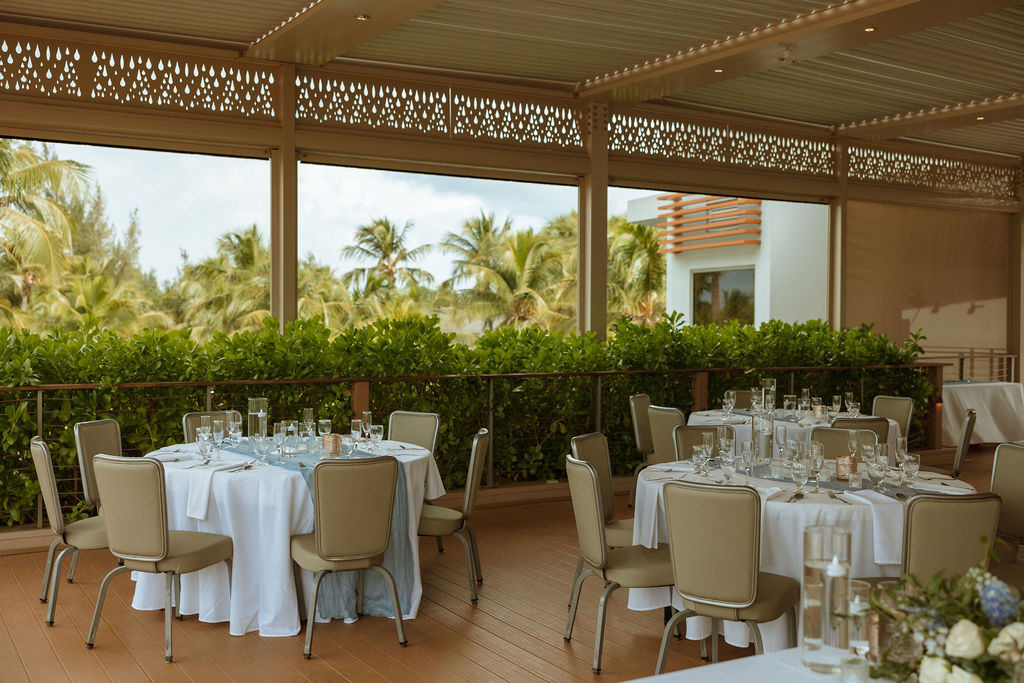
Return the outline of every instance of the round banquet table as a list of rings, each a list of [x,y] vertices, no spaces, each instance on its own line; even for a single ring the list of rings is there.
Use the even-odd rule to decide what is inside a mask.
[[[221,451],[225,462],[215,467],[197,468],[197,444],[181,444],[147,454],[164,462],[169,528],[231,535],[234,546],[230,589],[225,562],[181,577],[181,614],[197,614],[202,622],[229,622],[232,636],[257,630],[261,636],[290,636],[299,633],[300,627],[290,548],[290,536],[313,532],[314,514],[308,476],[320,456],[309,454],[286,459],[284,467],[270,465],[239,471],[223,471],[233,463],[246,464],[253,459],[237,452]],[[444,487],[434,458],[425,448],[384,440],[378,455],[393,455],[399,460],[405,485],[408,545],[402,544],[393,532],[391,546],[403,549],[399,555],[401,567],[384,565],[399,579],[400,572],[408,576],[409,604],[403,603],[404,618],[415,618],[421,596],[417,528],[424,499],[432,499],[444,494]],[[133,572],[136,585],[132,606],[143,611],[164,608],[164,580],[158,575]],[[307,595],[312,589],[312,573],[303,571],[303,588]],[[364,599],[372,600],[369,576]],[[319,600],[321,613],[317,619],[322,621],[323,600]],[[387,596],[378,596],[389,605]]]
[[[762,514],[760,570],[789,577],[801,581],[802,577],[803,528],[812,525],[838,525],[851,531],[851,577],[899,577],[902,559],[903,503],[895,498],[861,490],[844,493],[837,490],[834,500],[823,487],[821,493],[806,493],[803,499],[788,502],[796,488],[792,483],[737,474],[732,482],[756,487],[761,497]],[[681,461],[651,466],[640,472],[634,507],[634,544],[654,548],[668,540],[663,494],[664,484],[674,480],[721,482],[721,473],[713,470],[708,479],[694,474],[690,462]],[[638,610],[652,610],[672,605],[682,609],[681,598],[673,587],[629,589],[628,608]],[[788,614],[760,626],[766,653],[793,647],[788,641]],[[913,486],[941,493],[973,493],[975,489],[964,483],[931,473],[923,473]],[[751,643],[749,628],[740,622],[724,622],[725,641],[741,648]],[[711,634],[711,620],[701,616],[686,619],[686,637],[699,641]],[[938,478],[946,482],[941,487]],[[814,489],[809,483],[805,490]]]

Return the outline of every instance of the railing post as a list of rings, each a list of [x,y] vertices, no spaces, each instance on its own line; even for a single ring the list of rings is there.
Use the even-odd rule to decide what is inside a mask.
[[[791,370],[790,369],[789,374],[790,381],[789,382],[789,394],[794,395],[796,394],[795,387],[795,371]]]
[[[213,410],[213,385],[206,385],[205,391],[206,411],[209,412]]]
[[[43,439],[43,394],[42,390],[36,390],[36,422],[37,436]]]
[[[943,365],[937,365],[929,368],[929,378],[935,387],[935,390],[929,401],[929,410],[926,422],[927,449],[936,449],[941,447],[941,435],[942,429],[941,416],[943,373]]]
[[[708,371],[699,371],[692,374],[692,411],[705,410],[709,409],[709,375]]]
[[[351,398],[352,418],[359,416],[365,411],[370,410],[370,383],[367,381],[356,381],[352,383]]]
[[[598,374],[593,377],[592,391],[594,426],[594,432],[600,433],[602,430],[601,393],[601,378]]]
[[[488,450],[486,455],[487,461],[487,487],[493,487],[494,483],[494,465],[493,450],[495,438],[494,437],[494,392],[493,379],[489,377],[487,381],[488,387],[488,431],[490,438],[488,441]]]

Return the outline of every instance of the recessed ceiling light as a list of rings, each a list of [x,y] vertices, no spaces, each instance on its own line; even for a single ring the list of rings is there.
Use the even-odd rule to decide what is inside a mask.
[[[864,28],[864,31],[870,33],[870,32],[874,32],[876,30],[875,27],[868,27]]]
[[[367,14],[358,14],[354,16],[355,20],[363,22],[371,20],[371,16]]]
[[[716,68],[715,70],[714,68],[714,73],[723,73],[724,71],[724,69],[720,68]]]
[[[976,120],[980,120],[978,121],[984,120],[985,117],[981,115],[980,115],[976,117]]]

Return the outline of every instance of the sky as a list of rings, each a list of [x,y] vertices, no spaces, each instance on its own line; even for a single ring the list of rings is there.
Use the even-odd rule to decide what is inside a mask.
[[[140,228],[140,261],[143,271],[153,271],[162,284],[174,279],[185,251],[193,263],[215,253],[216,238],[227,231],[244,229],[255,223],[269,243],[270,207],[270,161],[65,144],[53,144],[57,156],[87,164],[106,201],[107,218],[121,236],[128,226],[132,211],[137,211]],[[356,227],[383,216],[399,224],[411,221],[410,246],[439,243],[449,231],[457,231],[464,220],[492,211],[499,223],[510,217],[515,228],[539,228],[553,217],[576,209],[577,187],[301,164],[299,170],[298,244],[300,257],[312,252],[320,262],[330,265],[339,274],[358,264],[343,261],[339,252],[351,242]],[[450,258],[438,248],[415,264],[433,274],[437,283],[451,274]],[[649,196],[652,191],[614,188],[609,191],[609,215],[625,213],[628,199]]]

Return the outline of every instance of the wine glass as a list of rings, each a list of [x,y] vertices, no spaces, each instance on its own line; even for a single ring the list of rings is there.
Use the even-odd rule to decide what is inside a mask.
[[[263,466],[267,464],[266,460],[270,450],[272,439],[258,434],[249,437],[252,444],[254,453],[256,456],[256,466]]]
[[[724,481],[728,484],[731,483],[733,478],[736,474],[737,470],[735,458],[730,454],[727,458],[724,454],[720,455],[721,470]]]
[[[883,492],[883,485],[888,465],[877,456],[868,460],[867,465],[868,477],[872,484],[874,490],[878,492]]]
[[[327,435],[331,433],[331,420],[327,419],[320,419],[317,423],[317,430],[319,435],[323,436]]]
[[[859,444],[859,440],[858,431],[852,429],[848,431],[848,440],[847,447],[851,457],[856,457]]]
[[[854,394],[851,390],[844,393],[845,402],[847,407],[847,412],[851,411],[850,410],[850,406],[854,401]]]
[[[228,421],[228,431],[229,439],[231,444],[237,446],[241,444],[242,432],[242,422],[240,418],[236,419],[232,419]]]
[[[907,453],[902,464],[902,468],[905,481],[909,485],[913,484],[920,467],[920,455],[913,453]]]
[[[212,428],[212,416],[208,415],[201,415],[200,418],[200,424],[197,430],[197,434],[203,434],[210,435]]]
[[[691,457],[693,461],[695,474],[703,475],[704,471],[704,466],[706,462],[706,456],[707,452],[704,445],[692,445],[692,453]]]
[[[849,642],[852,653],[861,658],[865,658],[870,649],[868,632],[869,630],[868,617],[870,610],[871,584],[863,580],[849,579],[847,596],[848,600],[847,613],[850,621],[849,626]]]
[[[701,441],[703,446],[707,451],[710,459],[713,452],[713,446],[715,439],[715,434],[710,431],[703,431],[701,434]]]
[[[787,438],[787,429],[786,425],[775,425],[775,443],[780,454],[782,453],[786,446]]]
[[[342,457],[348,458],[352,456],[355,450],[355,441],[352,435],[341,435],[341,441],[340,452]]]
[[[837,414],[841,412],[843,399],[842,395],[837,394],[832,396],[832,402],[831,406],[833,412]]]
[[[821,472],[824,465],[824,448],[822,443],[818,441],[809,441],[809,455],[815,479],[815,484],[814,493],[820,493]]]
[[[225,435],[225,421],[222,419],[216,419],[212,421],[212,434],[213,442],[217,450],[216,450],[212,459],[219,461],[220,459],[219,449],[223,446]]]
[[[362,411],[361,416],[361,422],[362,436],[364,440],[369,441],[370,437],[370,431],[372,424],[372,415],[371,411]]]
[[[740,443],[740,459],[747,475],[751,476],[753,461],[753,444],[751,440],[745,440]]]
[[[357,448],[362,436],[362,419],[351,419],[350,428],[351,435]]]
[[[374,452],[379,452],[383,438],[384,428],[382,424],[376,424],[370,426],[370,438]]]
[[[285,424],[282,422],[277,422],[273,424],[273,443],[279,455],[283,454],[284,441],[286,434]]]
[[[858,417],[860,409],[860,403],[855,401],[847,403],[847,408],[849,413],[851,417]]]
[[[735,406],[736,393],[735,390],[727,390],[724,392],[723,403],[723,408],[725,411],[725,415],[726,419],[730,419],[732,416],[732,412]]]
[[[803,494],[803,488],[809,477],[809,463],[807,458],[801,457],[796,457],[790,463],[791,477],[793,482],[796,486],[796,497],[801,497]]]

